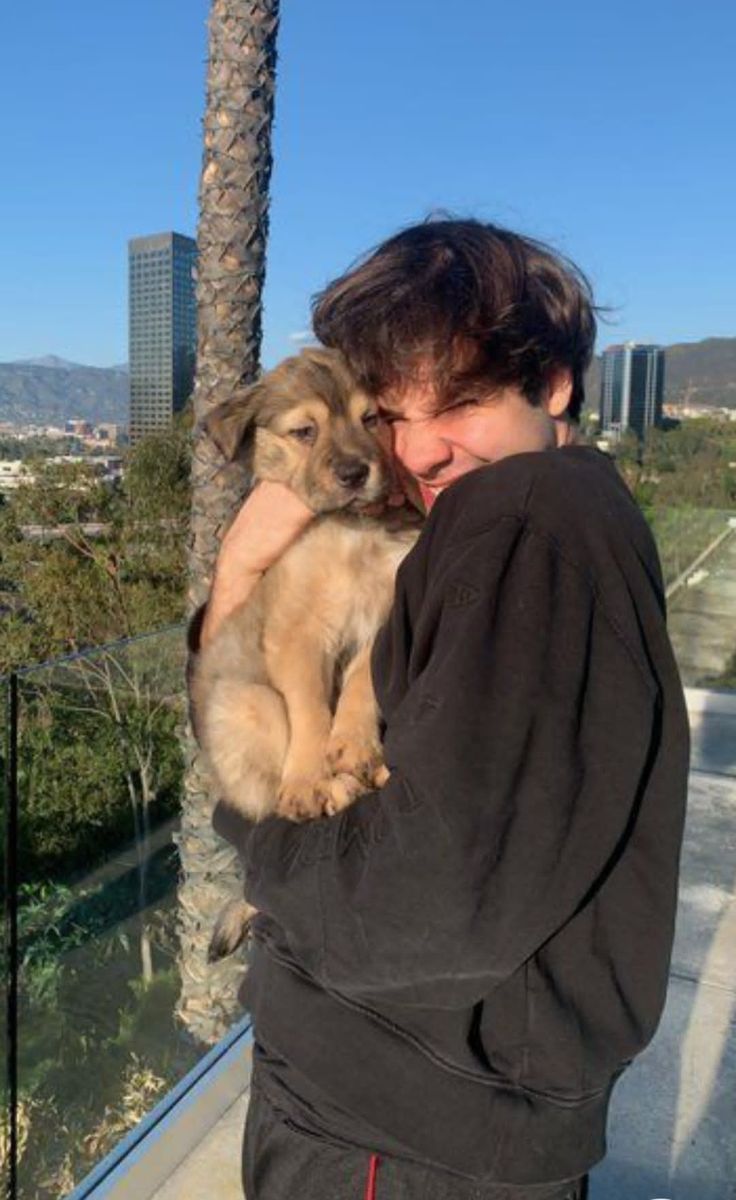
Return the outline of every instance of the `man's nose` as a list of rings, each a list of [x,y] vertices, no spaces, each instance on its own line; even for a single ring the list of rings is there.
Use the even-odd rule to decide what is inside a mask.
[[[393,452],[409,472],[413,475],[429,479],[452,460],[452,449],[446,442],[428,427],[407,422],[397,422],[392,426],[393,440]]]

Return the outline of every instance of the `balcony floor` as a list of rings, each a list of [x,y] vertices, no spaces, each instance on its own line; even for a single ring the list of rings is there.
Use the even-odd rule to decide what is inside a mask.
[[[204,1138],[183,1161],[162,1187],[157,1190],[151,1200],[238,1200],[244,1200],[240,1178],[241,1144],[247,1106],[248,1093],[244,1093],[230,1108]]]
[[[655,1039],[620,1081],[614,1094],[608,1135],[609,1155],[591,1174],[590,1200],[649,1200],[653,1197],[670,1197],[674,1200],[734,1200],[736,1173],[736,1045],[733,1038],[736,1004],[736,901],[734,894],[736,851],[736,778],[695,771],[691,774],[690,801],[683,855],[678,920],[667,1005]],[[240,1200],[240,1146],[248,1094],[241,1097],[155,1194],[156,1200]],[[726,751],[721,745],[719,763]]]

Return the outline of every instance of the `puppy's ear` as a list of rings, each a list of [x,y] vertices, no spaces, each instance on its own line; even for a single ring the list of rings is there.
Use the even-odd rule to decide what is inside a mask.
[[[255,428],[255,423],[259,385],[255,384],[250,387],[238,390],[228,400],[217,406],[206,415],[200,424],[200,428],[210,437],[228,462],[246,461]]]

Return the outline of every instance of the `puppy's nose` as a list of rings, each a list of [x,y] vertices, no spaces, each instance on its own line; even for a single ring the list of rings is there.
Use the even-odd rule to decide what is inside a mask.
[[[345,459],[338,464],[335,468],[335,474],[340,484],[346,487],[360,487],[367,479],[369,472],[369,465],[357,459]]]

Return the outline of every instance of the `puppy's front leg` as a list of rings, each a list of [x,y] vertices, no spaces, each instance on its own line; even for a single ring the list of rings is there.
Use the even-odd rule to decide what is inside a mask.
[[[385,782],[388,774],[384,764],[378,733],[378,714],[370,671],[371,643],[358,652],[346,669],[327,747],[327,764],[334,776],[321,785],[326,795],[325,811],[332,815],[352,802],[358,795]]]
[[[273,684],[283,696],[287,707],[290,735],[276,809],[279,815],[298,820],[322,815],[325,801],[317,789],[324,772],[324,756],[331,725],[326,664],[321,646],[317,639],[310,638],[308,632],[301,628],[291,635],[281,632],[277,639],[266,639],[264,647],[269,675]]]

